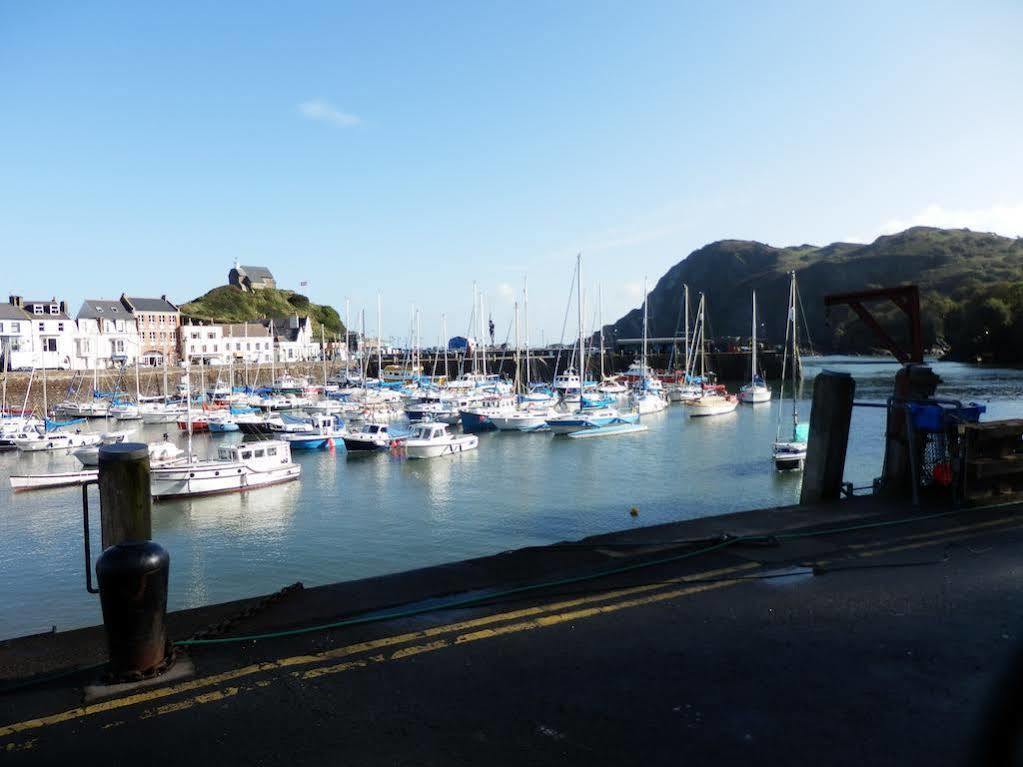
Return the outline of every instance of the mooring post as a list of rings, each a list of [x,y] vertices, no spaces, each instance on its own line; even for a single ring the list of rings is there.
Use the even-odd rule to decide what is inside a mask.
[[[149,451],[145,444],[123,443],[99,447],[99,478],[103,553],[96,562],[96,571],[109,655],[109,673],[112,680],[127,681],[161,673],[168,666],[172,656],[168,650],[165,624],[168,589],[169,555],[162,547],[150,540],[152,502],[150,480]],[[85,533],[88,537],[87,515]]]
[[[139,443],[120,443],[101,446],[99,450],[99,487],[101,511],[101,543],[104,550],[123,541],[142,541],[151,539],[152,501],[150,479],[149,453],[147,445]]]
[[[855,381],[850,374],[825,370],[816,376],[814,387],[810,418],[808,445],[800,500],[800,504],[812,504],[837,500],[841,492],[855,390]]]
[[[881,492],[891,497],[904,498],[912,495],[917,482],[914,467],[919,466],[923,445],[915,443],[909,431],[907,407],[899,400],[925,400],[933,397],[941,380],[927,364],[909,364],[902,367],[895,376],[894,401],[889,409],[887,416],[885,454],[880,487]]]

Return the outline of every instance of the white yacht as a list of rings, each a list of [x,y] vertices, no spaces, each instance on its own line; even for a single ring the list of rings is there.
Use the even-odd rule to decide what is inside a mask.
[[[437,457],[459,453],[477,448],[480,440],[474,435],[454,435],[449,432],[447,424],[432,422],[425,422],[414,425],[406,438],[402,439],[401,443],[407,457],[420,459]]]
[[[53,431],[46,431],[45,426],[31,431],[24,432],[13,437],[12,442],[19,451],[26,452],[33,452],[67,450],[84,446],[98,444],[101,440],[101,435],[92,433]]]
[[[360,452],[382,450],[386,450],[390,448],[395,439],[389,432],[389,424],[376,422],[378,423],[366,423],[360,430],[346,433],[342,436],[346,449],[350,452]]]
[[[299,479],[301,467],[292,461],[290,446],[284,441],[268,440],[252,443],[243,443],[218,447],[217,459],[192,461],[154,468],[151,473],[152,496],[157,500],[198,496],[254,489]]]

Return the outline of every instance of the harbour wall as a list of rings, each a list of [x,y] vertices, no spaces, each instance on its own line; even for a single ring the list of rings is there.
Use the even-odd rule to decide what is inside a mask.
[[[38,370],[34,375],[27,372],[11,372],[6,374],[6,407],[11,409],[25,408],[43,412],[43,376]],[[749,356],[741,353],[707,353],[707,367],[717,373],[722,382],[739,382],[747,379],[749,372]],[[531,354],[531,378],[535,381],[552,379],[556,365],[559,371],[568,366],[569,352],[563,352],[559,361],[557,353]],[[67,398],[75,374],[68,371],[46,371],[46,400],[50,407]],[[129,368],[121,376],[117,371],[103,370],[100,375],[100,389],[113,391],[119,380],[122,391],[135,392],[134,370]],[[139,388],[145,396],[162,394],[163,368],[142,368]],[[294,376],[308,375],[314,382],[322,380],[323,366],[320,362],[278,364],[278,373],[286,371]],[[514,377],[516,362],[513,354],[488,356],[487,371]],[[781,354],[765,352],[758,356],[763,372],[769,380],[778,379],[781,373]],[[605,369],[608,374],[624,372],[636,358],[630,354],[608,354],[605,359]],[[249,369],[249,381],[255,385],[267,385],[270,381],[270,369],[265,366]],[[441,375],[444,371],[444,360],[423,355],[423,373]],[[447,372],[448,377],[457,376],[463,367],[461,358],[452,354],[448,357]],[[653,369],[662,370],[668,367],[669,355],[649,355],[649,363]],[[213,384],[219,371],[226,376],[227,367],[208,367],[205,372],[207,387]],[[172,390],[181,378],[182,368],[168,370],[168,381]],[[91,373],[86,372],[79,398],[89,395],[92,384]],[[402,356],[384,355],[383,364],[401,364]],[[343,363],[328,361],[328,373],[333,374],[344,367]],[[591,376],[599,376],[599,363],[595,361],[586,368]],[[375,357],[369,361],[369,376],[377,376],[377,364]],[[235,367],[236,384],[243,384],[243,371]],[[193,386],[198,387],[197,375],[193,366]],[[472,369],[470,361],[463,369]]]

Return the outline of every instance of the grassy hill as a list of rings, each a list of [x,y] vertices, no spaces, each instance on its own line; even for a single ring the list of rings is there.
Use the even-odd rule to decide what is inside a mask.
[[[670,336],[678,326],[683,283],[689,284],[693,310],[701,290],[707,295],[708,332],[718,336],[748,336],[750,332],[750,291],[757,290],[758,310],[767,341],[783,341],[789,273],[795,270],[813,344],[819,350],[840,353],[866,353],[878,346],[871,332],[843,307],[826,316],[822,298],[825,294],[914,283],[920,287],[925,345],[950,348],[952,357],[972,359],[979,354],[1002,362],[1023,359],[1023,251],[1023,240],[970,231],[915,227],[898,234],[881,237],[869,244],[835,243],[824,246],[803,245],[779,248],[752,241],[725,240],[705,245],[671,268],[657,283],[649,297],[650,335]],[[635,309],[604,330],[614,337],[638,337],[642,329],[642,309]],[[905,342],[905,325],[897,309],[880,303],[876,308],[889,332]]]
[[[334,308],[311,303],[306,296],[288,290],[268,289],[246,292],[234,286],[226,285],[214,289],[180,307],[183,315],[189,318],[206,322],[232,322],[253,321],[266,318],[283,319],[295,315],[312,317],[314,334],[318,335],[321,325],[327,335],[340,335],[344,333],[344,326],[338,313]]]

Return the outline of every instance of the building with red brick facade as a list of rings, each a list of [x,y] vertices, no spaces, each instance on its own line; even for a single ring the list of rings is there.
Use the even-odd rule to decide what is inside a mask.
[[[173,365],[178,364],[178,330],[180,323],[180,310],[163,295],[159,298],[129,297],[122,293],[120,301],[135,319],[138,329],[140,345],[140,363],[144,365],[159,366],[164,364]]]

